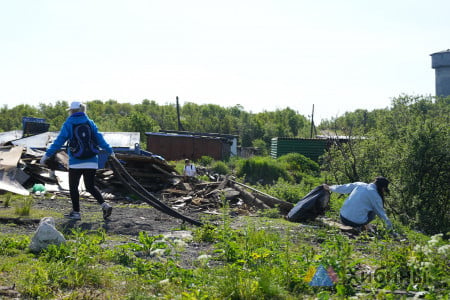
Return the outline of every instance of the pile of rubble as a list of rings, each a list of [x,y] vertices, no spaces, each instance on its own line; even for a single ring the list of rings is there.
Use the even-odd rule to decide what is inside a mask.
[[[260,210],[277,207],[282,215],[286,215],[293,206],[291,203],[277,199],[242,183],[237,182],[229,176],[210,175],[206,168],[198,168],[199,174],[207,175],[212,181],[201,181],[196,178],[186,178],[178,173],[174,166],[157,156],[146,156],[129,153],[116,153],[116,157],[122,166],[145,191],[176,211],[185,212],[202,212],[216,215],[225,202],[237,213],[248,215]],[[29,195],[36,184],[44,185],[47,193],[69,195],[68,178],[68,156],[64,151],[60,151],[44,165],[39,164],[40,159],[44,153],[43,151],[28,149],[21,146],[1,146],[0,151],[0,192],[10,192],[23,195]],[[112,200],[125,197],[129,199],[132,193],[128,180],[124,180],[111,166],[111,161],[107,161],[104,168],[97,171],[97,185],[102,191],[105,198]],[[80,189],[81,195],[85,197],[91,196],[85,191],[81,180]]]

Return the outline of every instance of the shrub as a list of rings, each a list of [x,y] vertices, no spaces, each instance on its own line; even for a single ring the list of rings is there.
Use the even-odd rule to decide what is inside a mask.
[[[304,184],[306,183],[298,184],[293,184],[281,178],[280,178],[275,185],[258,186],[258,189],[279,199],[282,200],[293,203],[295,204],[314,188],[317,184]]]
[[[203,156],[199,158],[197,162],[199,162],[197,163],[203,166],[207,166],[211,165],[214,160],[212,157],[208,156]]]
[[[307,157],[301,154],[297,153],[289,153],[278,158],[277,160],[285,166],[287,170],[291,171],[293,173],[304,173],[315,176],[318,176],[320,172],[319,164]]]
[[[212,165],[211,171],[212,170],[215,174],[216,173],[220,174],[225,175],[230,173],[230,171],[228,167],[225,162],[219,161],[215,161]]]
[[[281,178],[289,181],[293,180],[286,170],[276,160],[269,157],[264,157],[256,156],[249,159],[241,161],[239,163],[236,174],[239,177],[244,177],[246,181],[247,181],[253,184],[257,183],[267,184],[271,184]]]

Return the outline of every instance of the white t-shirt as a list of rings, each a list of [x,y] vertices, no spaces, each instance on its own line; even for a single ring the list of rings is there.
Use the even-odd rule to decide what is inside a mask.
[[[184,175],[189,176],[195,176],[196,174],[196,169],[194,165],[192,164],[188,164],[190,165],[185,165],[184,170]]]

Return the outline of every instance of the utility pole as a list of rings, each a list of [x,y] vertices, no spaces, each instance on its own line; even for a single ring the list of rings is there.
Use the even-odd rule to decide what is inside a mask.
[[[180,131],[184,131],[184,129],[181,122],[180,117],[179,100],[178,96],[176,96],[176,102],[177,114],[178,126],[178,130]]]
[[[313,103],[312,109],[311,122],[310,137],[311,138],[312,138],[313,132],[313,128],[315,131],[314,120],[314,105]]]

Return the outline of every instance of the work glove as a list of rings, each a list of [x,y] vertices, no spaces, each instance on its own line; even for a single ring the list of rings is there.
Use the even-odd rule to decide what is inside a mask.
[[[44,154],[41,159],[40,162],[41,165],[45,165],[45,163],[48,159],[49,157],[48,156]]]
[[[45,163],[48,159],[48,156],[44,154],[44,156],[42,156],[40,161],[38,162],[42,165],[45,165]]]

